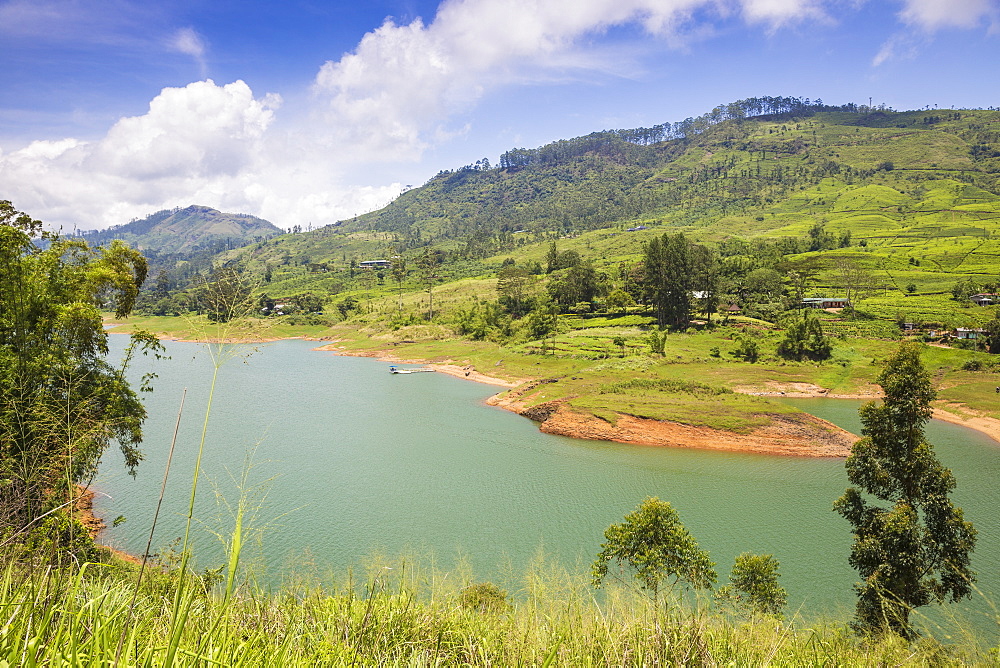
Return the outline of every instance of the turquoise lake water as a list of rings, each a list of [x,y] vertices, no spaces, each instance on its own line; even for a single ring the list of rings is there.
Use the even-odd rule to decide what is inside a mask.
[[[854,571],[848,566],[849,526],[830,509],[847,484],[842,460],[793,458],[639,446],[565,438],[541,433],[531,421],[483,402],[498,389],[441,374],[389,375],[387,363],[314,351],[315,343],[294,340],[245,347],[221,368],[209,426],[196,514],[196,556],[200,568],[222,564],[221,548],[213,532],[225,533],[232,523],[225,503],[236,504],[245,462],[252,462],[248,480],[255,500],[254,524],[264,529],[260,542],[247,555],[265,582],[275,582],[306,563],[322,574],[362,566],[374,555],[414,555],[447,569],[463,558],[479,579],[490,579],[517,590],[516,580],[541,550],[549,560],[583,572],[600,549],[604,531],[649,495],[671,502],[702,548],[709,550],[724,582],[736,554],[746,551],[776,555],[792,610],[845,616],[853,606]],[[182,391],[188,389],[187,401],[153,548],[161,551],[181,536],[213,365],[205,344],[166,342],[170,360],[139,362],[133,372],[156,371],[155,392],[146,396],[145,459],[135,481],[126,474],[117,452],[109,449],[96,482],[98,512],[109,522],[121,514],[128,521],[105,532],[104,542],[140,555],[145,547]],[[996,516],[1000,444],[974,431],[934,421],[927,432],[942,461],[954,471],[959,483],[954,498],[981,533],[973,562],[987,595],[1000,594],[1000,533]],[[857,401],[817,399],[787,401],[858,433]],[[128,339],[112,335],[112,345],[119,351]]]

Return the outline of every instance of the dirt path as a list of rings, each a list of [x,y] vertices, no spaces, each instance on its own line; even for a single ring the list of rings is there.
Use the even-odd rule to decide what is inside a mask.
[[[980,413],[962,404],[941,402],[934,402],[939,405],[933,408],[933,417],[940,420],[970,428],[985,434],[1000,444],[1000,420]]]
[[[733,387],[734,391],[760,396],[770,396],[794,398],[816,398],[855,399],[868,400],[877,399],[883,396],[880,388],[876,385],[870,385],[861,392],[854,394],[839,394],[831,393],[816,385],[805,383],[788,383],[770,382],[762,385]],[[978,431],[988,436],[1000,444],[1000,420],[977,411],[963,404],[940,400],[934,402],[932,418],[959,425]]]

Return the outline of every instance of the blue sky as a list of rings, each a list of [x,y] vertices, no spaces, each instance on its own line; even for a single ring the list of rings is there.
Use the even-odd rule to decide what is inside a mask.
[[[794,95],[827,101],[886,104],[896,109],[986,107],[1000,105],[1000,0],[448,0],[440,3],[414,0],[253,2],[176,0],[0,0],[0,197],[53,226],[92,228],[122,223],[160,209],[195,203],[263,216],[281,226],[326,224],[384,205],[405,185],[419,185],[441,169],[458,167],[516,146],[533,146],[602,129],[646,126],[705,113],[718,104],[756,95]]]

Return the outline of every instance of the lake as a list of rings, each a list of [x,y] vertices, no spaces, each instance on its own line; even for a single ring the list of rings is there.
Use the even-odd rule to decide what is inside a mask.
[[[853,607],[855,573],[847,564],[851,529],[831,508],[847,484],[842,460],[794,458],[640,446],[565,438],[541,433],[533,421],[483,403],[498,389],[441,374],[389,375],[387,363],[311,350],[317,343],[290,340],[256,346],[238,346],[238,354],[221,367],[208,429],[196,515],[196,557],[199,568],[221,565],[222,552],[213,532],[225,533],[242,487],[252,496],[253,522],[263,530],[259,544],[247,554],[264,582],[275,583],[298,567],[342,575],[375,555],[416,555],[446,569],[463,559],[480,580],[493,580],[515,591],[528,565],[542,551],[548,560],[584,572],[599,550],[604,531],[649,495],[669,501],[702,548],[709,550],[724,583],[735,556],[744,551],[774,554],[781,564],[781,583],[789,592],[789,609],[846,616]],[[189,391],[153,550],[161,550],[182,535],[192,476],[214,366],[205,344],[165,342],[170,360],[139,360],[132,375],[155,370],[154,393],[144,396],[148,411],[143,448],[146,456],[135,481],[126,474],[116,449],[107,451],[97,481],[96,511],[109,523],[103,541],[139,555],[144,551],[183,387]],[[934,421],[927,432],[944,464],[952,468],[959,482],[954,498],[980,532],[973,564],[988,595],[998,592],[1000,538],[996,516],[1000,445],[975,431]],[[827,399],[787,401],[858,433],[857,402]],[[115,359],[128,338],[117,335],[110,337]],[[109,525],[120,514],[128,520],[115,528]]]

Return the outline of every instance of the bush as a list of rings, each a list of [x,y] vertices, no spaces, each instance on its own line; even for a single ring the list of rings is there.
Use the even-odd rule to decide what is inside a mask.
[[[507,599],[507,592],[491,582],[484,582],[470,585],[461,590],[458,601],[461,607],[468,610],[473,610],[483,613],[502,613],[507,611],[512,607]]]
[[[984,365],[982,361],[978,359],[969,359],[964,362],[961,366],[961,370],[974,372],[983,371]]]
[[[777,347],[777,354],[786,359],[800,361],[807,359],[817,361],[828,359],[832,354],[832,346],[828,338],[824,335],[820,321],[814,316],[804,313],[802,318],[796,318],[788,327],[784,338]]]
[[[737,349],[732,352],[732,356],[750,363],[756,363],[759,358],[759,347],[756,339],[749,335],[745,334],[741,334],[735,339],[738,345]]]

